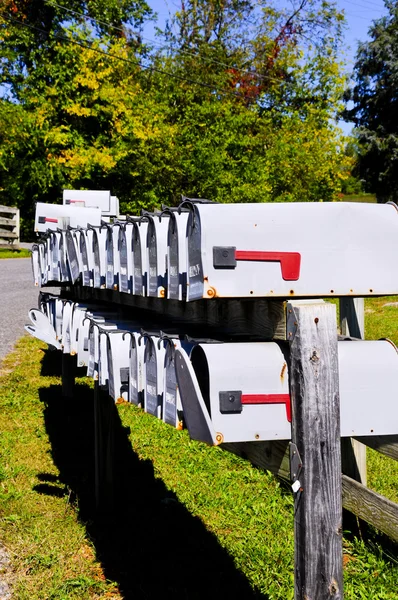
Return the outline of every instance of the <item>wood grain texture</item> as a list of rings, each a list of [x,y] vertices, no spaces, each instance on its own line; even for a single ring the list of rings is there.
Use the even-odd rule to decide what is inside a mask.
[[[0,225],[4,225],[12,227],[16,227],[17,225],[17,223],[15,219],[11,219],[0,217]]]
[[[15,207],[11,207],[2,205],[0,205],[0,214],[10,214],[14,215],[18,213],[19,211],[19,209]]]
[[[264,340],[281,339],[286,339],[285,308],[283,301],[262,299],[221,299],[201,300],[189,303],[180,301],[137,296],[118,292],[112,290],[91,288],[77,285],[62,292],[64,296],[79,301],[103,302],[119,308],[125,312],[128,317],[132,318],[131,309],[145,311],[149,314],[156,314],[156,321],[162,320],[166,323],[172,324],[182,332],[194,336],[201,337],[205,336],[210,338],[220,336],[224,338]]]
[[[360,437],[354,438],[359,442],[369,447],[374,449],[388,457],[398,460],[398,435],[392,435],[388,436],[372,436]]]
[[[339,389],[336,309],[334,305],[326,303],[321,304],[292,302],[288,305],[288,330],[293,332],[290,345],[290,375],[292,406],[292,442],[297,446],[303,467],[299,475],[300,491],[295,494],[295,600],[343,599],[342,538],[342,508]]]
[[[343,475],[342,481],[343,503],[346,508],[384,533],[394,540],[398,541],[398,504],[393,502],[371,490],[347,476]]]
[[[253,465],[269,471],[286,481],[290,481],[289,441],[266,441],[264,442],[254,442],[224,443],[220,447],[239,456],[250,461]]]

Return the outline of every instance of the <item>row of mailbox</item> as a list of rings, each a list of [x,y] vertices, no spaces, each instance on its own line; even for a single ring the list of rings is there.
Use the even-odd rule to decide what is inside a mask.
[[[136,321],[121,321],[115,313],[104,311],[95,306],[83,305],[44,293],[40,294],[40,309],[32,309],[29,314],[32,324],[25,327],[28,332],[60,350],[77,356],[78,365],[87,368],[87,375],[98,380],[100,385],[108,387],[110,396],[116,401],[125,400],[140,406],[147,412],[178,428],[185,424],[192,438],[215,445],[224,442],[291,439],[291,409],[289,389],[288,349],[273,342],[239,343],[195,343],[164,335],[143,332]],[[386,435],[398,434],[398,349],[388,340],[376,341],[343,341],[338,343],[341,417],[341,436]]]
[[[188,301],[221,297],[313,297],[386,295],[398,293],[398,208],[392,203],[378,205],[354,203],[316,203],[216,204],[185,200],[178,208],[102,224],[99,213],[91,223],[85,211],[96,210],[72,205],[61,206],[40,204],[38,217],[44,222],[48,232],[33,248],[32,254],[34,281],[38,286],[53,282],[79,282],[84,286],[115,289],[123,293]],[[60,227],[62,209],[66,209],[75,216],[69,227]],[[58,218],[51,216],[56,209]]]

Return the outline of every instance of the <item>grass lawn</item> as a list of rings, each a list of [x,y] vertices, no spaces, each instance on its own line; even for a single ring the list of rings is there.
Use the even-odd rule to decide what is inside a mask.
[[[23,248],[18,249],[8,248],[0,248],[0,259],[11,258],[26,258],[31,256],[31,254],[30,250]]]
[[[117,462],[115,473],[115,511],[110,517],[100,517],[94,510],[93,485],[93,389],[88,379],[79,379],[75,400],[65,403],[61,398],[59,353],[45,351],[45,345],[31,338],[23,338],[3,363],[0,389],[0,537],[11,556],[13,596],[17,600],[121,598],[140,600],[210,600],[293,599],[293,500],[290,490],[271,475],[224,451],[190,441],[187,432],[179,432],[130,405],[115,407],[115,443]],[[347,530],[344,539],[345,599],[398,600],[398,546],[370,528],[357,537]],[[398,298],[366,300],[366,325],[369,339],[389,336],[398,342],[398,306],[383,305],[398,302]],[[398,463],[369,450],[369,486],[398,503]]]

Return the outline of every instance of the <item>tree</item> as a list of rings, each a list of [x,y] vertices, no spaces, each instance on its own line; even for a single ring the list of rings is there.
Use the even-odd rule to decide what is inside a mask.
[[[353,106],[345,110],[344,116],[347,121],[353,121],[355,125],[354,131],[358,140],[358,157],[355,172],[365,183],[366,191],[376,193],[378,201],[382,202],[391,199],[398,200],[398,6],[396,2],[385,1],[389,14],[374,22],[369,31],[370,41],[359,44],[354,71],[354,87],[346,94],[346,99],[352,101]]]

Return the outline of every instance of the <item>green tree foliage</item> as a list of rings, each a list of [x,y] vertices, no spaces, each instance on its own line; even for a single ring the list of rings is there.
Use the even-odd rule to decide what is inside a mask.
[[[385,1],[389,14],[375,22],[369,30],[370,42],[360,43],[354,68],[354,86],[347,95],[347,100],[352,100],[353,106],[345,111],[345,120],[354,121],[359,150],[355,173],[365,182],[366,190],[375,193],[379,201],[385,201],[389,199],[398,199],[398,89],[398,6],[396,2]]]
[[[335,200],[347,171],[342,139],[332,122],[339,105],[343,83],[336,55],[342,19],[330,3],[303,0],[289,13],[277,10],[264,1],[259,5],[245,0],[186,2],[162,36],[163,48],[144,46],[138,29],[150,14],[144,1],[68,2],[56,7],[52,0],[4,1],[0,16],[0,75],[9,92],[0,102],[0,203],[19,205],[26,220],[32,217],[35,201],[58,201],[63,187],[110,189],[121,198],[123,209],[130,212],[176,202],[182,193],[228,202]]]

